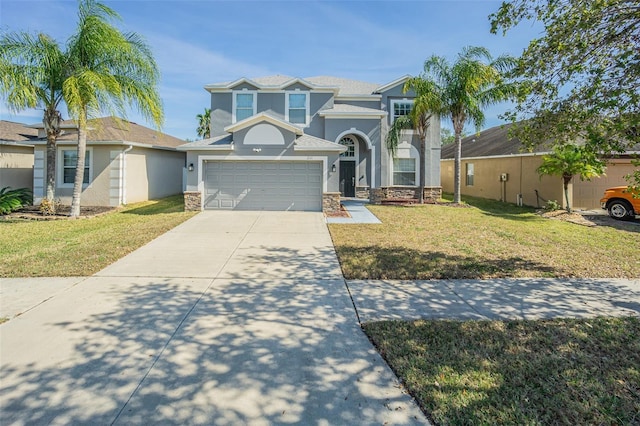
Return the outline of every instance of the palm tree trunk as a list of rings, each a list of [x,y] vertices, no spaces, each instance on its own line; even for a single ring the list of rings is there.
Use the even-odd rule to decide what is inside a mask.
[[[46,199],[51,202],[51,208],[54,207],[53,201],[55,197],[55,185],[56,163],[56,142],[60,132],[61,116],[59,112],[53,108],[47,108],[44,113],[43,122],[45,131],[47,136],[46,157]]]
[[[455,133],[455,140],[456,148],[454,152],[454,198],[453,202],[457,204],[461,203],[461,138],[461,133],[456,128]]]
[[[81,195],[84,177],[86,146],[87,133],[86,135],[86,127],[87,115],[86,110],[83,110],[78,121],[78,136],[77,161],[75,177],[73,191],[71,207],[70,217],[77,218],[80,216],[80,207]]]
[[[420,204],[424,204],[424,200],[425,178],[425,163],[426,147],[425,138],[421,136],[420,141],[420,158],[419,165],[420,169],[419,188],[419,195],[418,199]]]

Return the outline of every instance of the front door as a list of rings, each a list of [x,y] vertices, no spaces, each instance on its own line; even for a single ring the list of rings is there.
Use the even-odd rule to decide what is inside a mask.
[[[355,197],[355,161],[340,161],[340,192],[343,197]]]

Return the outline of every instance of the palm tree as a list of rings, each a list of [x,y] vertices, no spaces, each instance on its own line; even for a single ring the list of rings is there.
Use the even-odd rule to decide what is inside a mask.
[[[516,63],[515,59],[509,56],[500,56],[494,60],[486,48],[469,46],[464,48],[452,65],[445,58],[434,55],[425,61],[423,73],[420,77],[435,87],[435,91],[439,97],[441,107],[440,111],[441,116],[451,118],[453,126],[456,146],[454,157],[454,203],[460,203],[461,170],[461,141],[465,123],[472,121],[478,132],[485,122],[484,109],[489,106],[514,97],[517,93],[519,86],[514,82],[508,82],[504,75],[513,69]]]
[[[199,125],[198,123],[197,134],[198,136],[206,139],[210,137],[210,116],[211,112],[210,108],[205,108],[204,114],[197,114],[196,118],[198,119]]]
[[[0,94],[6,98],[6,105],[11,112],[18,112],[28,108],[42,107],[44,109],[43,122],[47,137],[46,182],[46,199],[52,202],[55,196],[55,185],[56,141],[61,132],[60,125],[62,118],[58,109],[62,99],[62,84],[66,76],[66,58],[58,43],[45,34],[32,35],[24,32],[4,33],[0,38]]]
[[[126,106],[133,106],[147,119],[154,122],[159,129],[163,119],[162,104],[156,87],[159,80],[159,71],[150,49],[138,34],[132,33],[122,33],[108,21],[121,18],[114,10],[94,0],[81,0],[79,4],[78,23],[76,31],[69,40],[66,53],[68,57],[68,76],[62,84],[62,92],[71,117],[78,122],[78,147],[76,171],[70,216],[78,217],[80,213],[80,201],[84,172],[88,120],[103,112],[118,113],[122,116],[126,116]]]
[[[554,147],[552,153],[542,157],[542,164],[538,167],[537,172],[541,175],[557,175],[562,176],[565,199],[568,213],[572,211],[568,190],[568,186],[574,176],[579,175],[581,180],[590,180],[603,174],[605,170],[605,163],[591,150],[585,147],[570,144]]]
[[[424,203],[425,171],[426,141],[427,132],[430,126],[431,118],[435,115],[437,116],[442,108],[441,100],[436,87],[433,82],[419,76],[409,78],[405,83],[403,87],[403,93],[413,90],[415,94],[414,102],[411,110],[409,114],[395,119],[390,128],[386,138],[387,147],[394,153],[397,148],[403,130],[412,128],[416,130],[420,141],[419,177],[419,192],[418,199],[420,204]]]

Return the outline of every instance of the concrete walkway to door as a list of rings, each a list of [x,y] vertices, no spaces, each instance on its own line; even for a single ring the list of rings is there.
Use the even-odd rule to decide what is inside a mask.
[[[0,326],[0,409],[3,424],[345,424],[425,424],[429,423],[360,330],[322,213],[203,212],[92,277],[59,285],[54,295]]]

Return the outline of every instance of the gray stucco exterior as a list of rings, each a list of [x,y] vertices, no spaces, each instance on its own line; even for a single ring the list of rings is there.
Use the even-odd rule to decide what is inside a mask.
[[[204,209],[202,194],[205,190],[205,169],[207,161],[318,161],[322,163],[323,193],[341,193],[346,196],[345,182],[352,182],[359,194],[374,188],[394,186],[394,158],[386,146],[386,137],[393,115],[391,111],[394,100],[413,100],[414,92],[402,93],[405,77],[383,86],[332,77],[316,77],[305,79],[277,75],[253,79],[242,78],[233,82],[213,84],[204,87],[211,93],[211,138],[184,145],[179,149],[187,152],[187,164],[193,165],[193,171],[188,172],[186,178],[186,193],[195,194]],[[427,187],[440,187],[440,126],[438,117],[433,117],[427,137],[423,171],[418,168],[420,141],[410,132],[406,133],[398,158],[415,159],[415,182],[417,186],[419,173],[424,173]],[[300,105],[288,108],[289,102],[300,101],[301,97],[289,94],[304,94],[306,117],[304,124],[288,121],[289,113],[298,115],[296,121],[300,121]],[[251,94],[254,106],[246,107],[247,96],[237,98],[246,104],[236,111],[240,120],[235,120],[234,100],[238,94]],[[355,143],[348,153],[343,153],[348,149],[339,144],[344,137]],[[343,162],[354,163],[352,171],[340,168]],[[352,174],[348,181],[341,173]],[[254,114],[246,118],[248,108]]]

